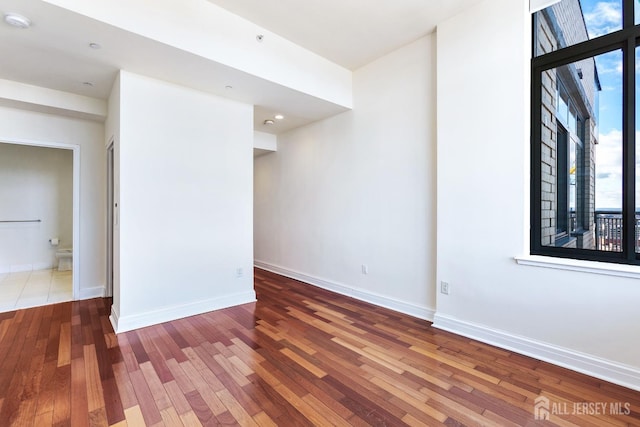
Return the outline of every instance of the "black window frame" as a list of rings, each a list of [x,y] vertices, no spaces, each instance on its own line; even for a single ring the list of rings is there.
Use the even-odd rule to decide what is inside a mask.
[[[547,53],[536,56],[537,36],[536,13],[532,18],[531,102],[531,203],[530,254],[625,264],[640,265],[640,253],[636,253],[635,244],[635,217],[636,213],[635,198],[635,169],[636,147],[635,143],[636,121],[636,49],[640,44],[640,25],[635,25],[634,7],[637,0],[622,0],[622,29],[585,41]],[[621,50],[623,71],[622,84],[622,219],[623,226],[622,235],[622,251],[617,252],[592,249],[573,248],[542,245],[542,170],[541,166],[542,148],[542,76],[544,71],[617,50]]]
[[[568,175],[569,175],[570,139],[570,133],[563,124],[557,124],[557,142],[558,146],[557,151],[557,179],[556,188],[557,200],[556,213],[556,241],[563,242],[557,246],[564,246],[570,239],[571,230],[570,225],[569,205],[570,185]]]

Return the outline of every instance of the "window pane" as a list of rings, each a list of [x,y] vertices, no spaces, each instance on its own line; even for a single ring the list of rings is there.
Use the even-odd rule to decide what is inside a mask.
[[[542,72],[541,148],[541,231],[542,245],[611,251],[622,251],[622,137],[622,81],[621,77],[622,55],[620,51],[614,51]]]
[[[535,50],[534,54],[537,56],[585,41],[606,34],[622,29],[622,0],[564,0],[535,13],[536,37]]]

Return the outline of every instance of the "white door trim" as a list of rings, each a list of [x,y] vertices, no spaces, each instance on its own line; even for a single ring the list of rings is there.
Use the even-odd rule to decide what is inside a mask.
[[[115,223],[114,225],[115,213],[114,207],[115,199],[115,148],[113,136],[109,141],[106,148],[107,170],[107,219],[107,258],[106,262],[107,266],[107,275],[104,296],[109,298],[113,296],[114,242]]]

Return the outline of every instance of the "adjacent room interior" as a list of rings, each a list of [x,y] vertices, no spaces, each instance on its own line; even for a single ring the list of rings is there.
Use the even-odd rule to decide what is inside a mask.
[[[303,424],[524,424],[551,416],[551,422],[579,425],[583,422],[640,423],[640,346],[635,341],[640,326],[640,268],[633,247],[633,152],[607,157],[607,165],[625,165],[623,213],[598,204],[595,186],[620,172],[598,170],[589,162],[611,144],[633,146],[634,129],[607,129],[607,138],[596,138],[595,105],[606,93],[583,93],[625,67],[597,67],[583,44],[576,43],[576,59],[564,64],[561,53],[534,56],[532,29],[543,29],[554,49],[566,42],[554,17],[571,9],[578,32],[588,39],[586,21],[600,17],[620,21],[604,39],[621,47],[634,31],[634,1],[475,0],[368,2],[273,0],[191,0],[150,2],[143,0],[3,0],[0,5],[0,54],[9,59],[0,66],[0,353],[14,369],[0,380],[0,415],[15,420],[29,412],[28,422],[115,425],[196,425],[208,422],[277,425],[291,419]],[[607,402],[610,411],[587,419],[556,410],[552,403]],[[75,300],[28,311],[18,301],[32,279],[40,293],[28,306]],[[37,396],[77,396],[58,412]],[[551,150],[540,159],[532,152],[532,132]],[[34,399],[17,399],[35,371]],[[592,254],[624,241],[628,245],[599,259]],[[628,51],[625,74],[630,84],[635,55]],[[557,166],[562,130],[566,147],[562,167]]]
[[[7,311],[65,301],[73,300],[72,272],[73,214],[73,152],[69,150],[16,144],[0,143],[0,198],[3,202],[0,211],[0,260],[0,310]]]

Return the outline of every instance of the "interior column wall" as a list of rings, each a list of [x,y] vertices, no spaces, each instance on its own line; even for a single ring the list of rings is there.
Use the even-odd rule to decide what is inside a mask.
[[[118,332],[255,300],[253,288],[252,193],[253,106],[243,104],[127,72],[121,72],[119,88],[119,128],[117,181],[119,228],[118,296],[119,301],[114,320]]]

